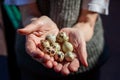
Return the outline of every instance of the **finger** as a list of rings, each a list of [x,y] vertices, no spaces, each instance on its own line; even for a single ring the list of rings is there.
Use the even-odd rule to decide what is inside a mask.
[[[58,63],[60,64],[57,64],[54,68],[54,69],[56,72],[60,72],[62,69],[62,64]]]
[[[41,21],[41,18],[38,18],[38,19],[29,24],[23,28],[22,29],[18,29],[17,32],[23,35],[26,35],[39,30],[37,29],[40,28],[42,25],[43,27],[43,21]]]
[[[61,72],[63,75],[67,75],[70,74],[70,71],[68,67],[70,63],[65,63],[62,68]]]
[[[47,62],[43,63],[44,66],[48,68],[52,68],[53,66],[53,65],[51,61],[45,61]]]
[[[78,50],[77,48],[78,56],[82,64],[87,67],[88,65],[87,61],[87,57],[86,44],[83,40],[80,45],[79,43],[78,46]]]
[[[47,68],[52,68],[53,66],[51,61],[46,61],[46,62],[42,59],[44,58],[38,58],[40,59],[36,58],[35,59],[36,61],[40,63]]]
[[[52,61],[54,61],[54,57],[50,57],[50,61],[54,62]]]
[[[53,65],[54,67],[58,65],[59,64],[55,61],[53,61]]]
[[[47,54],[44,54],[43,58],[44,62],[48,61],[52,58]]]
[[[39,18],[35,17],[30,20],[33,21],[34,21],[38,19]]]
[[[40,63],[43,63],[43,59],[41,58],[33,58]]]
[[[38,27],[34,24],[32,23],[28,25],[24,28],[20,29],[17,30],[18,33],[22,35],[26,35],[31,33],[37,30],[36,27]]]
[[[78,59],[74,59],[69,65],[69,69],[71,72],[75,72],[79,70],[78,69],[80,65],[79,60]]]
[[[44,57],[44,53],[38,48],[33,52],[32,53],[32,57],[35,58],[39,58],[37,59]]]
[[[48,60],[49,61],[46,61],[42,58],[35,58],[35,60],[39,62],[44,65],[44,66],[48,68],[52,68],[53,66],[52,61]]]

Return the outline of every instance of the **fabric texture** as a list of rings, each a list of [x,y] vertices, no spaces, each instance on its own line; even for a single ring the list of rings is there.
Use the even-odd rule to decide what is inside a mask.
[[[48,14],[43,14],[45,15],[49,14],[49,17],[56,23],[59,28],[61,28],[65,26],[72,27],[76,22],[79,15],[81,6],[80,7],[81,1],[82,0],[69,0],[71,1],[65,0],[60,0],[58,1],[54,0],[50,0],[50,5],[46,6],[46,7],[42,7],[40,8],[44,8],[44,12],[42,13],[46,13]],[[104,40],[103,35],[104,33],[102,27],[102,23],[100,17],[99,17],[96,23],[94,31],[94,34],[92,38],[89,42],[87,42],[88,61],[89,66],[88,67],[84,67],[82,64],[81,67],[80,67],[78,72],[76,72],[76,74],[81,73],[88,71],[92,69],[96,66],[100,56],[102,54],[104,46]],[[17,56],[19,66],[22,68],[26,69],[30,69],[30,71],[36,72],[43,75],[59,76],[60,74],[53,71],[54,70],[47,69],[40,64],[34,60],[26,53],[25,48],[25,44],[22,43],[25,43],[25,36],[18,35],[17,37],[16,48],[15,46],[16,50]],[[49,7],[51,11],[48,13],[46,12],[47,10],[45,10],[45,8],[49,9],[47,8]],[[43,4],[40,0],[40,4],[39,5],[42,6],[41,4]],[[45,1],[44,4],[45,6]]]
[[[75,24],[76,24],[78,18],[80,13],[81,5],[80,7],[81,3],[81,0],[67,1],[69,0],[60,0],[58,1],[54,0],[50,0],[50,18],[56,23],[59,28],[60,29],[67,26],[67,27],[71,27]],[[81,65],[80,70],[79,68],[79,72],[84,72],[93,68],[93,66],[95,66],[99,57],[101,54],[103,50],[104,44],[103,34],[102,23],[100,17],[99,17],[96,23],[93,37],[92,38],[88,43],[87,41],[87,45],[88,59],[88,65],[90,66],[86,67],[85,67]],[[70,6],[71,4],[72,6],[72,7]]]
[[[42,14],[47,15],[55,22],[60,29],[63,27],[67,26],[68,27],[72,27],[76,22],[80,12],[81,6],[81,0],[47,0],[38,0],[39,4],[40,12],[41,10]],[[38,62],[34,60],[26,53],[25,44],[25,36],[24,36],[17,34],[16,39],[16,47],[15,45],[17,64],[18,62],[19,67],[21,70],[23,80],[32,80],[36,79],[43,78],[43,80],[46,80],[52,78],[58,78],[65,77],[60,74],[61,73],[56,73],[54,70],[45,68],[43,65]],[[78,71],[70,75],[78,75],[78,76],[82,75],[86,76],[84,78],[89,76],[83,75],[85,74],[89,74],[93,76],[92,72],[94,72],[91,70],[95,70],[97,72],[94,68],[95,67],[100,64],[101,64],[101,59],[103,64],[103,61],[104,63],[103,56],[101,57],[102,54],[104,54],[106,53],[103,53],[104,47],[104,38],[103,34],[104,34],[102,27],[102,23],[100,17],[99,17],[96,23],[94,31],[94,34],[92,38],[88,43],[87,41],[88,62],[89,66],[87,67],[83,67],[85,66],[81,65]],[[24,26],[21,26],[18,28],[22,28]],[[71,77],[68,76],[70,80]],[[79,80],[80,80],[80,76],[79,78]],[[91,78],[87,79],[89,80]],[[26,2],[25,4],[27,4]],[[20,5],[22,5],[21,3]],[[92,77],[91,79],[93,79]],[[65,80],[64,78],[63,80]],[[48,79],[45,79],[46,78]]]
[[[87,9],[91,11],[98,12],[98,13],[108,15],[109,11],[108,13],[109,1],[110,0],[99,0],[101,1],[97,0],[83,0],[82,4],[82,8]],[[5,4],[14,5],[22,5],[29,4],[37,1],[35,0],[5,0]],[[50,0],[45,0],[48,1]],[[38,0],[40,1],[42,0]]]

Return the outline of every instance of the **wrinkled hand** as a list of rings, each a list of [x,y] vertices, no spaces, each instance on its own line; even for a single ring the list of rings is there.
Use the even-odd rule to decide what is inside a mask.
[[[52,68],[56,63],[53,58],[46,54],[45,55],[43,51],[42,53],[42,51],[39,46],[40,46],[40,40],[44,40],[46,36],[46,35],[51,34],[57,35],[59,31],[59,30],[56,25],[51,19],[46,16],[42,16],[42,17],[36,19],[31,23],[24,28],[22,29],[18,29],[18,33],[23,34],[21,35],[26,35],[26,51],[27,51],[29,55],[33,57],[33,59],[37,60],[37,61],[42,63],[44,65],[49,68]]]
[[[54,67],[55,71],[60,72],[60,70],[62,74],[67,75],[71,73],[72,72],[73,72],[77,71],[80,66],[80,61],[84,66],[88,66],[87,59],[86,44],[86,42],[85,42],[83,34],[79,29],[75,28],[64,28],[60,31],[66,32],[69,37],[69,41],[71,42],[74,47],[74,52],[76,53],[77,57],[78,58],[75,58],[72,62],[58,63],[59,64]]]

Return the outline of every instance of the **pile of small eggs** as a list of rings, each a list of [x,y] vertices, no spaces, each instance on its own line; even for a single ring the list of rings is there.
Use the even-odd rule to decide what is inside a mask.
[[[73,45],[69,42],[69,38],[65,32],[60,32],[60,34],[59,32],[57,36],[50,34],[46,36],[45,40],[41,40],[42,49],[44,53],[50,55],[52,58],[53,56],[55,60],[59,62],[62,62],[64,60],[68,61],[72,61],[75,57],[75,54],[73,52]]]

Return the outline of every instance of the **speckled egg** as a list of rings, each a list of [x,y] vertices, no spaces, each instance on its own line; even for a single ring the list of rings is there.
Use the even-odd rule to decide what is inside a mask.
[[[48,47],[50,47],[50,44],[48,40],[41,40],[41,44],[43,48]]]
[[[59,43],[53,42],[55,43],[51,43],[51,45],[56,51],[60,51],[61,47]]]
[[[55,55],[54,57],[56,61],[61,62],[64,60],[64,53],[62,51],[58,51]]]
[[[60,34],[59,32],[57,36],[56,39],[57,37],[57,42],[61,43],[65,41],[68,41],[69,39],[69,38],[65,32],[60,32]]]
[[[44,52],[51,56],[54,56],[56,53],[55,49],[54,49],[51,47],[45,47],[44,50]]]

